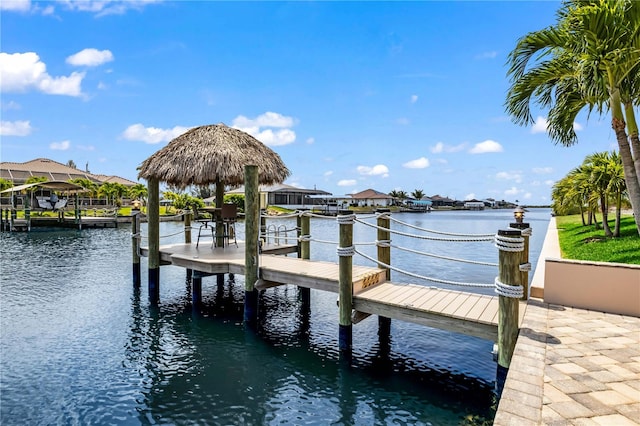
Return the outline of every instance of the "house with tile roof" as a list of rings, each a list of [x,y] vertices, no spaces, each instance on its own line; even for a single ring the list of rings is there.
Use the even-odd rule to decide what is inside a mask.
[[[13,182],[14,186],[24,184],[30,177],[37,176],[42,176],[46,178],[50,181],[66,181],[79,178],[88,179],[99,185],[106,182],[115,182],[120,183],[126,186],[134,186],[136,182],[117,176],[100,175],[94,174],[45,158],[39,158],[22,163],[10,162],[0,162],[0,177]]]
[[[393,197],[388,194],[377,191],[373,189],[367,189],[357,193],[350,194],[351,202],[359,207],[387,207],[393,205]]]

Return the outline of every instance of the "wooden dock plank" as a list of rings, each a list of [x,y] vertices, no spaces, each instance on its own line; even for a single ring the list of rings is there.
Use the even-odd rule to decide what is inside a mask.
[[[422,286],[410,284],[406,286],[398,287],[389,295],[384,300],[387,304],[402,305],[404,301],[421,292]]]
[[[484,297],[479,300],[473,307],[466,316],[466,318],[474,322],[478,322],[480,317],[487,307],[491,302],[490,298]]]
[[[467,293],[462,293],[457,297],[448,305],[440,311],[444,315],[454,317],[454,313],[468,300],[471,294]]]
[[[457,310],[452,313],[452,316],[463,318],[466,318],[473,308],[482,298],[479,294],[469,294],[469,296],[462,305],[459,306]]]
[[[448,295],[449,291],[441,289],[432,289],[433,292],[435,292],[435,295],[424,302],[420,305],[416,306],[418,309],[427,311],[432,309],[437,303]]]
[[[498,296],[491,296],[491,302],[487,306],[487,307],[477,320],[480,322],[489,323],[493,323],[493,318],[497,315],[498,309]]]

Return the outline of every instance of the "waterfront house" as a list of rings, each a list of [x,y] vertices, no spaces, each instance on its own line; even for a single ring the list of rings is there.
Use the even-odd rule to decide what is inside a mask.
[[[436,208],[449,207],[453,207],[455,204],[455,200],[454,200],[450,198],[441,196],[437,194],[430,197],[428,198],[430,198],[432,202],[432,206]]]
[[[387,207],[393,205],[393,197],[388,194],[377,191],[373,189],[367,189],[357,193],[350,194],[351,200],[351,205],[361,207]]]
[[[282,183],[273,185],[260,185],[259,189],[260,205],[262,209],[268,206],[277,206],[293,210],[300,209],[311,209],[314,205],[318,205],[322,204],[322,199],[331,196],[331,193],[322,190],[301,188]],[[226,192],[226,194],[244,194],[244,186]]]

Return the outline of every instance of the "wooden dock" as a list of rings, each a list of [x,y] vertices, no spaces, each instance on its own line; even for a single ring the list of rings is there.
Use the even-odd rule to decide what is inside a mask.
[[[77,223],[76,218],[70,217],[59,218],[53,217],[45,217],[31,216],[29,225],[27,220],[22,218],[13,220],[13,229],[11,229],[11,220],[2,219],[2,230],[26,231],[30,228],[57,228],[76,229],[99,228],[114,228],[118,226],[117,218],[113,216],[102,217],[82,216]]]
[[[378,268],[353,265],[352,275],[353,287],[353,308],[358,312],[405,321],[496,341],[498,334],[498,297],[467,292],[449,290],[414,284],[387,282],[386,271]],[[297,245],[265,245],[260,256],[260,276],[269,286],[291,284],[306,288],[339,293],[339,263],[307,260],[281,255],[297,252]],[[163,265],[173,265],[211,274],[230,273],[245,275],[245,246],[240,241],[238,246],[212,248],[209,243],[196,248],[195,244],[180,244],[164,245],[160,247],[160,258]],[[519,314],[521,322],[527,304],[521,303]],[[148,248],[141,247],[141,256],[148,256]]]

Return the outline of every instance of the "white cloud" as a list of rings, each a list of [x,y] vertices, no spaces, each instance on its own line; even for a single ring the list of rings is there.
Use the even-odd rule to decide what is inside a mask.
[[[458,145],[451,146],[453,145],[447,145],[442,142],[437,142],[436,145],[432,146],[430,149],[432,153],[444,153],[442,152],[451,153],[459,152],[465,149],[466,145],[467,144],[463,143]]]
[[[464,200],[468,200],[475,199],[476,197],[475,193],[469,193],[471,194],[467,194],[464,198]]]
[[[574,122],[573,125],[573,130],[577,132],[583,130],[583,126],[577,122]]]
[[[448,160],[439,158],[440,159],[436,159],[436,161],[437,163],[445,165],[448,164]]]
[[[232,123],[232,127],[236,128],[250,134],[268,146],[277,146],[286,145],[294,142],[296,138],[296,133],[289,128],[296,124],[294,118],[273,112],[267,112],[253,119],[241,115],[235,118]],[[275,131],[270,128],[275,128],[280,130]]]
[[[519,191],[516,187],[512,187],[509,189],[504,191],[504,194],[507,195],[512,196],[516,195],[522,191],[520,189]]]
[[[232,123],[232,126],[237,128],[256,127],[269,127],[286,128],[293,127],[295,123],[293,117],[284,116],[278,113],[272,112],[267,112],[253,119],[248,118],[242,115],[235,118]]]
[[[494,153],[503,151],[503,147],[499,143],[492,140],[487,140],[480,143],[475,144],[474,147],[469,150],[469,153],[473,154]]]
[[[160,0],[87,0],[82,1],[66,1],[60,2],[69,10],[83,12],[94,13],[98,16],[102,16],[120,14],[120,15],[126,13],[129,9],[142,10],[146,5],[162,1]]]
[[[98,89],[101,90],[106,90],[108,87],[105,83],[101,82],[99,82],[97,86]]]
[[[512,180],[516,182],[517,183],[521,183],[522,181],[522,176],[521,172],[517,171],[511,171],[509,172],[500,172],[496,173],[495,178],[499,180]]]
[[[532,197],[532,193],[528,192],[524,194],[523,197],[525,199],[531,199]]]
[[[306,140],[306,143],[310,145],[315,143],[315,138],[311,137]]]
[[[531,129],[531,133],[533,134],[542,133],[546,133],[547,131],[548,122],[547,119],[541,116],[538,116],[535,121]]]
[[[19,110],[21,109],[21,105],[14,101],[10,101],[6,103],[2,101],[1,106],[2,110]]]
[[[42,62],[37,54],[33,52],[10,54],[0,52],[0,91],[5,92],[25,92],[31,89],[37,90],[47,94],[74,96],[82,96],[81,85],[85,72],[73,72],[68,76],[52,77],[46,71],[46,65]]]
[[[410,99],[410,101],[412,104],[416,103],[418,99],[418,95],[412,95]]]
[[[498,52],[496,51],[485,51],[487,52],[483,52],[480,54],[476,55],[476,59],[493,59],[497,57]]]
[[[547,180],[543,182],[548,186],[553,186],[555,183],[555,181],[551,180]]]
[[[324,172],[323,176],[328,177],[332,175],[333,175],[334,172],[332,171],[328,171]]]
[[[384,177],[388,177],[389,170],[387,166],[380,164],[372,167],[364,166],[357,166],[357,170],[359,174],[364,175],[374,176],[381,175]]]
[[[76,148],[82,151],[93,151],[95,150],[95,146],[91,145],[76,145]]]
[[[354,179],[344,179],[337,182],[338,187],[339,186],[355,186],[357,183],[358,182]]]
[[[420,157],[420,158],[409,161],[403,164],[403,167],[413,169],[422,169],[426,168],[430,166],[430,164],[429,160],[425,157]]]
[[[396,119],[396,123],[400,125],[406,125],[410,124],[410,120],[406,118],[403,117],[401,118]]]
[[[53,150],[59,150],[64,151],[69,149],[71,145],[71,144],[69,140],[65,140],[65,141],[58,142],[54,142],[49,145],[49,148]]]
[[[81,51],[70,56],[66,58],[66,63],[76,66],[87,66],[91,67],[100,65],[114,60],[114,57],[111,51],[105,50],[100,51],[94,48],[86,48]]]
[[[178,126],[171,129],[163,129],[152,127],[144,127],[142,124],[138,123],[128,127],[121,135],[124,139],[134,141],[141,141],[150,144],[156,144],[162,142],[167,142],[184,133],[190,129],[186,127]]]
[[[540,174],[549,174],[553,172],[553,168],[551,167],[537,167],[532,169],[533,173]]]
[[[0,10],[9,11],[25,12],[30,10],[31,6],[31,0],[3,0],[0,4]]]
[[[0,121],[0,135],[5,136],[26,136],[30,134],[32,129],[29,121],[13,121],[15,122],[7,121]]]

